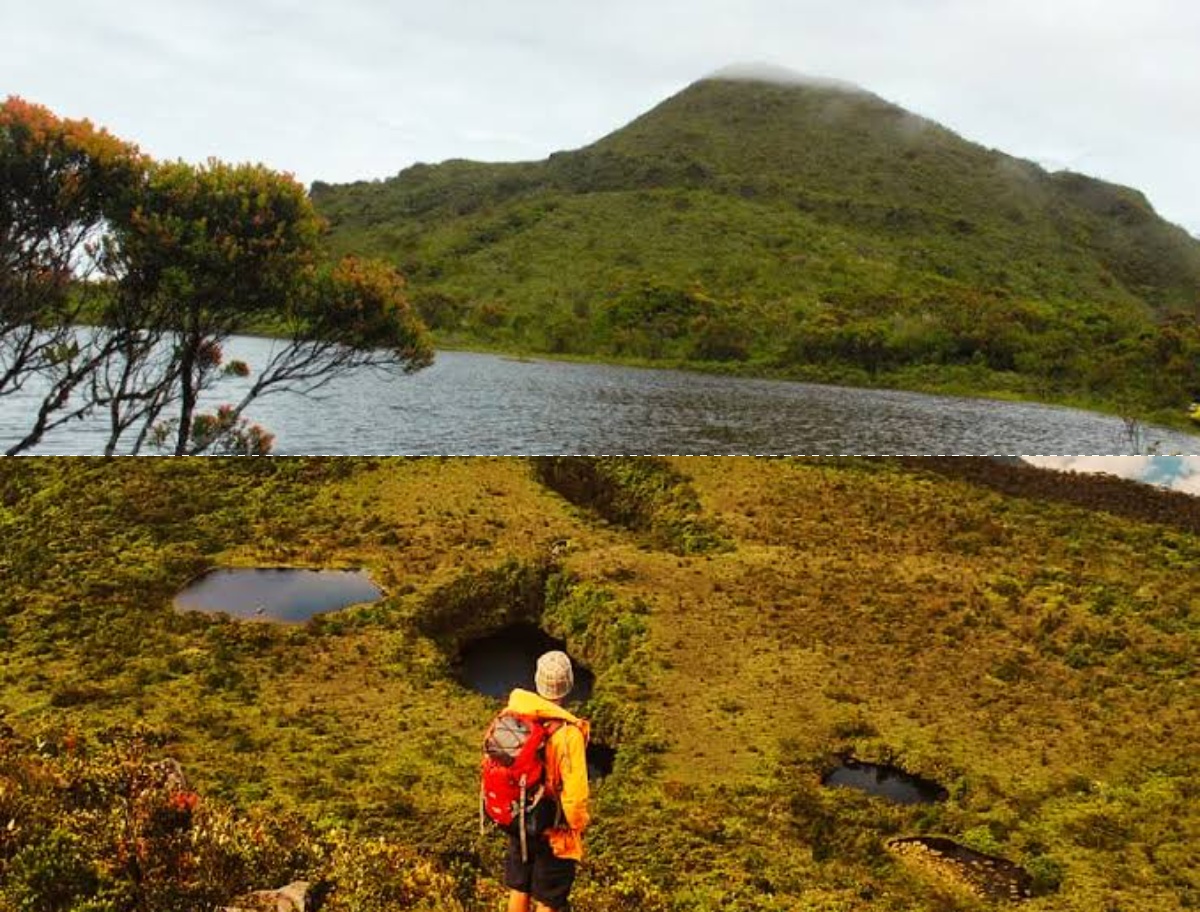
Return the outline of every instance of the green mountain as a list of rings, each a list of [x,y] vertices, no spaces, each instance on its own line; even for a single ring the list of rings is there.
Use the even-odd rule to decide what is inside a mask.
[[[486,164],[458,160],[408,168],[390,180],[311,188],[314,201],[331,223],[333,248],[388,257],[409,275],[414,298],[442,341],[565,354],[692,363],[818,379],[1091,400],[1115,406],[1176,407],[1192,392],[1200,349],[1194,318],[1200,294],[1200,242],[1158,217],[1142,193],[1077,174],[1054,172],[976,144],[857,87],[816,81],[769,82],[717,76],[695,84],[591,146],[532,163]]]

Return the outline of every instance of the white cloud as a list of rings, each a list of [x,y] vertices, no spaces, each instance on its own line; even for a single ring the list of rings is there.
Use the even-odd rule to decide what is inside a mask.
[[[1145,0],[1137,4],[1104,0],[860,0],[853,5],[801,0],[613,0],[601,5],[537,0],[450,0],[436,5],[360,0],[321,5],[292,0],[60,0],[53,4],[8,4],[0,34],[0,86],[69,116],[88,116],[161,157],[252,159],[297,172],[302,179],[345,180],[389,176],[415,160],[536,157],[596,140],[689,83],[731,63],[762,61],[815,77],[848,81],[946,125],[966,137],[1026,158],[1065,165],[1143,189],[1163,215],[1200,229],[1200,184],[1192,174],[1200,153],[1200,68],[1193,63],[1200,40],[1200,6],[1184,0]]]

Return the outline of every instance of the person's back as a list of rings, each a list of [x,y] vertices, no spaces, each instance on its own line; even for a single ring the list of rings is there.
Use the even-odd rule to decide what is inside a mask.
[[[577,867],[583,856],[583,832],[590,822],[586,751],[589,724],[563,708],[562,702],[572,689],[574,682],[570,660],[563,652],[544,653],[538,660],[535,679],[538,693],[518,688],[509,696],[508,711],[540,719],[549,731],[545,754],[547,792],[558,806],[553,826],[543,834],[536,834],[525,847],[517,835],[510,835],[505,870],[505,883],[510,889],[509,912],[528,912],[532,900],[539,909],[566,910]]]

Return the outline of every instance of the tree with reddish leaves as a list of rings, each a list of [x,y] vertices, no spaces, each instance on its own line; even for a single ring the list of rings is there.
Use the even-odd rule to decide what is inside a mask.
[[[10,454],[32,448],[53,427],[86,415],[103,414],[109,427],[104,453],[140,453],[149,447],[180,456],[204,453],[261,454],[269,451],[274,437],[247,419],[246,410],[262,396],[283,391],[312,394],[345,372],[369,368],[411,373],[433,361],[429,334],[405,296],[403,278],[385,264],[349,258],[334,264],[323,262],[320,243],[325,226],[297,181],[259,165],[156,163],[84,122],[61,121],[43,109],[9,98],[0,122],[0,293],[4,317],[0,367],[8,367],[14,390],[36,375],[50,384],[43,413],[57,417],[38,421],[28,435],[10,446]],[[277,339],[265,364],[253,366],[224,357],[231,336],[262,331]],[[242,379],[236,401],[213,404],[227,378]],[[22,354],[21,340],[42,359]]]
[[[80,333],[76,327],[92,318],[109,286],[101,280],[107,277],[111,214],[129,207],[143,178],[147,159],[134,147],[85,121],[60,119],[44,108],[10,96],[0,107],[0,400],[23,393],[32,404],[30,425],[20,439],[4,445],[8,455],[34,447],[46,433],[87,413],[93,407],[86,388],[97,370],[121,345],[114,333]]]
[[[159,381],[147,384],[157,397],[137,401],[133,407],[148,413],[137,421],[142,430],[152,427],[165,448],[177,455],[214,451],[255,454],[270,446],[271,435],[244,420],[245,410],[259,397],[283,390],[311,394],[347,371],[374,367],[412,372],[432,362],[432,348],[424,327],[405,297],[403,279],[386,265],[349,259],[335,265],[319,263],[319,240],[324,227],[299,183],[260,166],[232,166],[211,160],[201,168],[179,163],[152,167],[144,198],[116,232],[123,268],[121,295],[135,321],[173,328],[170,344],[145,351],[142,366],[153,365]],[[254,371],[241,362],[224,363],[223,351],[231,335],[265,327],[277,341],[266,363]],[[198,411],[202,397],[232,373],[251,381],[238,400],[210,412]]]

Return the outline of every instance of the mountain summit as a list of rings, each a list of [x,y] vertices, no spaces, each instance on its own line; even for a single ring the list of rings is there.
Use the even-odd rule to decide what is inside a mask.
[[[977,144],[854,85],[755,66],[737,66],[697,82],[588,147],[529,163],[485,164],[458,160],[409,168],[387,181],[312,188],[315,202],[331,221],[334,247],[390,257],[409,274],[417,303],[442,338],[531,350],[692,362],[745,362],[752,370],[812,378],[1103,400],[1128,399],[1173,407],[1185,397],[1194,333],[1177,317],[1200,301],[1200,243],[1159,217],[1140,192],[1070,172],[1055,172]],[[1135,372],[1162,373],[1162,353],[1151,352],[1167,323],[1179,375],[1150,382]]]
[[[852,93],[865,93],[864,89],[853,83],[825,77],[816,77],[804,74],[779,65],[766,63],[739,63],[726,66],[707,76],[706,80],[743,81],[778,85],[828,89]]]

